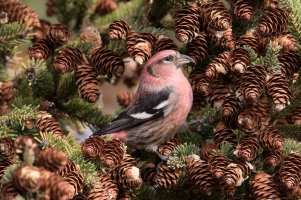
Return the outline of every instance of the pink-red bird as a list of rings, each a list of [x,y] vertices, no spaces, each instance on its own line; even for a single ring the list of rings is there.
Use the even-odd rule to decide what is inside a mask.
[[[189,63],[195,63],[193,59],[174,50],[164,50],[152,56],[144,66],[139,82],[138,88],[131,103],[125,111],[121,113],[111,122],[94,134],[99,135],[110,134],[112,137],[121,139],[128,145],[138,149],[143,149],[157,153],[158,146],[170,139],[174,136],[184,123],[191,108],[193,97],[191,85],[185,76],[182,71],[182,66]],[[162,155],[159,156],[163,159]]]

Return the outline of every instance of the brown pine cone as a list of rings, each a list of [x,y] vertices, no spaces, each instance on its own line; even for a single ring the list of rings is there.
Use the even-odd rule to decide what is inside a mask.
[[[33,27],[32,33],[34,33],[33,39],[32,40],[34,43],[42,39],[45,39],[46,38],[46,34],[51,24],[51,23],[45,20],[40,19],[40,26],[37,26]]]
[[[146,183],[152,186],[155,185],[155,179],[157,172],[157,166],[156,168],[155,164],[151,163],[148,163],[144,165],[140,171],[141,177],[143,181],[143,183]]]
[[[65,167],[68,162],[68,159],[65,153],[55,148],[48,148],[41,151],[35,161],[37,166],[41,166],[53,172],[56,172],[61,170]]]
[[[125,148],[124,143],[117,139],[113,139],[113,140],[106,141],[100,154],[100,159],[105,166],[109,168],[114,168],[118,166],[121,162],[123,158],[125,152]]]
[[[93,135],[92,135],[81,144],[81,150],[83,155],[87,158],[97,158],[101,153],[104,147],[105,142],[103,138],[101,136]]]
[[[252,19],[254,15],[256,3],[252,0],[235,0],[231,3],[233,3],[233,9],[234,13],[238,19],[244,20],[248,21]]]
[[[197,35],[192,41],[188,42],[186,47],[187,51],[187,55],[194,59],[195,62],[199,64],[200,63],[204,61],[207,58],[208,54],[208,46],[207,42],[206,33],[205,32],[201,32],[197,34]]]
[[[195,38],[197,34],[199,31],[201,19],[200,11],[198,7],[197,3],[192,3],[187,6],[184,7],[179,10],[178,11],[175,17],[175,34],[177,39],[181,42],[187,43],[188,42]]]
[[[251,59],[249,53],[245,49],[241,48],[236,48],[231,52],[229,60],[229,66],[231,71],[239,74],[243,74],[246,70],[247,68],[251,63]]]
[[[14,147],[17,154],[21,160],[24,160],[24,155],[25,151],[28,157],[29,156],[33,158],[37,157],[40,150],[38,146],[38,144],[36,140],[31,137],[23,135],[19,136],[18,136],[14,142]]]
[[[180,175],[180,174],[178,171],[174,170],[166,165],[161,165],[158,170],[158,173],[156,174],[154,182],[155,182],[155,186],[156,188],[167,189],[174,187],[177,183],[179,179]]]
[[[46,37],[48,41],[51,45],[56,46],[66,44],[70,37],[70,34],[68,29],[65,25],[61,24],[54,24],[50,26],[47,32]]]
[[[238,98],[233,94],[230,95],[224,98],[224,100],[221,107],[221,121],[223,121],[226,126],[230,128],[235,128],[237,124],[236,125],[236,120],[238,115],[241,111],[243,107],[242,103],[239,98]]]
[[[283,53],[294,52],[298,51],[298,49],[296,45],[297,43],[297,41],[295,37],[289,33],[281,35],[280,35],[272,39],[272,41],[276,42],[282,47],[281,52]]]
[[[230,54],[228,51],[224,51],[224,52],[220,54],[214,59],[210,62],[206,68],[205,73],[206,77],[207,77],[210,79],[216,79],[222,76],[227,74],[229,70],[228,60],[230,56]]]
[[[287,119],[289,123],[294,124],[301,124],[301,107],[299,107],[295,110],[294,110],[292,114],[286,117],[286,119]]]
[[[159,52],[165,50],[173,50],[177,51],[178,49],[177,45],[175,44],[173,40],[167,37],[161,36],[157,39],[155,46],[154,45],[155,51],[155,52]]]
[[[5,160],[1,160],[0,165],[0,179],[2,179],[2,178],[6,172],[6,171],[10,166],[10,165],[14,163],[11,161]]]
[[[266,151],[267,150],[263,151],[263,160],[266,165],[272,167],[276,167],[282,160],[282,152],[280,150]]]
[[[102,75],[106,75],[109,77],[110,77],[114,76],[119,77],[123,74],[124,70],[124,64],[122,60],[117,54],[110,50],[100,47],[95,49],[94,49],[91,54],[91,64],[96,68],[97,72],[98,73]]]
[[[127,36],[126,39],[125,44],[125,48],[129,55],[132,55],[129,53],[134,51],[133,50],[137,42],[136,43],[138,36],[139,38],[139,33],[138,33],[134,31],[130,31]]]
[[[216,154],[217,150],[218,150],[216,144],[210,143],[206,143],[200,146],[199,154],[201,159],[204,160],[208,160],[212,155]]]
[[[0,187],[0,192],[1,200],[15,200],[16,198],[19,194],[19,193],[15,187],[13,181],[9,181],[11,182],[8,182],[4,184]]]
[[[214,130],[214,141],[217,146],[217,148],[221,148],[220,147],[223,142],[228,142],[235,147],[237,145],[237,141],[236,136],[233,131],[233,130],[228,128],[221,122],[219,122],[216,126]]]
[[[35,192],[39,190],[42,184],[42,180],[43,180],[40,173],[40,169],[36,167],[32,166],[23,165],[14,170],[12,177],[14,186],[15,186],[18,191],[23,192]]]
[[[98,176],[97,182],[93,185],[93,188],[91,188],[86,192],[86,196],[85,200],[105,200],[109,199],[111,200],[115,200],[117,199],[118,191],[117,185],[111,180],[109,174],[105,173],[100,173]]]
[[[128,92],[125,92],[117,94],[117,96],[116,97],[119,104],[121,106],[124,108],[127,108],[129,104],[130,104],[133,99],[134,95]]]
[[[172,154],[175,150],[178,145],[180,145],[180,142],[178,138],[174,138],[162,144],[158,147],[157,151],[160,155],[167,156]]]
[[[12,105],[13,103],[15,90],[12,82],[0,82],[0,114],[3,115],[7,113],[12,109]]]
[[[286,188],[284,189],[290,190],[298,186],[299,186],[301,179],[301,156],[299,153],[293,152],[292,152],[285,157],[282,163],[282,165],[279,173],[279,177],[280,183]]]
[[[113,40],[121,40],[119,39],[125,40],[128,34],[131,30],[127,22],[123,20],[115,20],[109,25],[108,34],[110,39]]]
[[[60,137],[64,134],[58,122],[48,113],[44,113],[44,114],[39,115],[36,122],[36,128],[39,133],[48,133],[55,134],[55,135]]]
[[[264,1],[264,6],[267,8],[277,8],[279,3],[279,0],[264,0],[263,3]]]
[[[211,156],[208,160],[208,164],[210,171],[215,178],[219,179],[223,177],[224,171],[228,165],[229,163],[229,162],[226,156],[222,154],[216,154],[218,155]]]
[[[206,161],[200,160],[195,159],[191,157],[187,157],[189,158],[186,158],[186,172],[189,179],[189,183],[197,190],[204,194],[210,196],[214,188],[214,180],[209,168],[209,166]]]
[[[117,9],[118,5],[114,0],[97,0],[96,5],[96,10],[95,10],[97,14],[103,15],[111,12],[116,9]]]
[[[258,172],[254,177],[251,184],[252,186],[253,191],[253,195],[256,200],[269,199],[277,200],[281,200],[279,191],[277,185],[273,179],[274,178],[270,175],[264,172]]]
[[[286,53],[281,53],[278,57],[280,63],[281,71],[287,78],[290,78],[296,73],[300,70],[301,63],[300,58],[299,52],[294,51],[290,51]]]
[[[236,43],[238,47],[248,46],[250,47],[258,54],[260,50],[259,47],[259,37],[253,33],[251,32],[249,33],[247,33],[241,36],[237,39]]]
[[[242,81],[240,87],[241,91],[243,92],[244,98],[248,101],[252,102],[256,102],[263,91],[266,83],[266,79],[267,73],[264,67],[263,67],[259,65],[254,65],[256,66],[250,65],[245,72],[242,77]]]
[[[222,2],[203,2],[201,6],[201,9],[204,13],[205,20],[208,25],[209,28],[214,30],[217,31],[224,31],[231,27],[232,23],[232,18],[229,11],[227,9]]]
[[[100,34],[97,28],[89,26],[87,28],[86,26],[82,32],[81,31],[80,38],[80,42],[85,43],[91,43],[93,47],[97,47],[102,46],[102,39]]]
[[[17,0],[11,0],[7,1],[3,0],[1,1],[0,2],[0,13],[4,12],[8,13],[8,21],[9,23],[14,22],[22,23],[25,22],[26,28],[25,26],[25,30],[29,28],[31,26],[40,26],[40,23],[38,15],[36,13],[21,2]]]
[[[233,186],[240,186],[244,180],[245,180],[248,178],[250,171],[251,170],[253,169],[250,163],[245,162],[243,161],[237,160],[237,161],[228,165],[225,170],[223,180],[226,185]]]
[[[237,128],[246,133],[254,133],[258,131],[261,127],[261,120],[259,115],[255,112],[250,111],[246,110],[245,110],[239,114],[237,118]]]
[[[195,110],[200,110],[205,107],[206,107],[208,102],[206,98],[206,97],[203,96],[194,91],[193,94],[193,102],[192,109]]]
[[[53,48],[48,42],[48,40],[44,39],[42,39],[33,44],[33,45],[29,50],[29,57],[37,60],[46,59],[53,53]]]
[[[232,27],[229,27],[227,30],[223,31],[217,31],[208,29],[206,33],[210,39],[215,45],[223,50],[227,50],[230,51],[234,49],[235,47],[235,37],[233,33]]]
[[[275,105],[276,110],[280,111],[280,110],[284,109],[286,105],[289,105],[291,100],[292,100],[292,92],[291,90],[289,81],[282,73],[278,72],[271,75],[266,84],[268,94],[272,99]]]
[[[73,186],[75,190],[75,194],[82,192],[84,185],[84,175],[80,173],[76,172],[72,171],[74,172],[71,172],[67,174],[65,174],[62,180],[63,180],[67,182]]]
[[[71,172],[79,172],[79,166],[75,163],[72,161],[68,160],[66,165],[60,170],[56,172],[58,175],[62,176],[62,177]]]
[[[210,103],[212,107],[218,108],[218,110],[221,106],[226,96],[227,96],[231,93],[230,92],[229,88],[227,84],[224,80],[220,79],[218,80],[216,80],[212,81],[211,86],[212,87],[211,92],[207,98],[208,103]]]
[[[96,72],[92,65],[86,63],[82,63],[76,67],[75,77],[76,79],[76,85],[78,86],[79,90],[80,93],[84,100],[90,103],[94,103],[99,99],[101,92],[98,87],[97,73]]]
[[[283,146],[284,142],[284,137],[282,133],[277,129],[272,126],[267,126],[262,130],[258,137],[258,140],[262,147],[266,150],[272,151],[273,150],[281,150]]]
[[[6,161],[13,162],[14,159],[16,154],[16,149],[14,147],[14,141],[9,137],[2,137],[4,138],[0,138],[0,161]]]
[[[204,97],[208,96],[211,92],[212,90],[211,85],[211,81],[206,77],[204,73],[198,73],[192,77],[191,83],[193,91],[197,92],[199,95]]]
[[[256,157],[259,151],[259,143],[256,135],[254,134],[250,135],[247,135],[242,138],[239,142],[235,152],[238,158],[244,161],[253,161]]]
[[[55,0],[47,0],[46,3],[46,12],[47,16],[54,16],[56,13],[56,5]]]
[[[72,47],[67,47],[60,50],[60,51],[57,55],[54,60],[54,67],[58,72],[62,73],[66,73],[75,69],[78,64],[82,62],[83,58],[83,54],[80,49]]]
[[[269,36],[280,35],[287,32],[288,28],[288,15],[289,17],[288,11],[278,8],[274,8],[276,9],[268,9],[262,16],[259,20],[257,27],[257,29],[258,33],[265,36]]]

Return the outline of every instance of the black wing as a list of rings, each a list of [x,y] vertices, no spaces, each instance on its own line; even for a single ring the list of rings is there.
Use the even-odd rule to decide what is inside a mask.
[[[166,114],[166,108],[172,105],[170,96],[171,92],[171,89],[167,88],[157,93],[159,94],[153,95],[152,93],[148,93],[142,97],[132,104],[130,106],[128,109],[121,113],[110,123],[104,126],[103,128],[93,134],[100,135],[104,135],[110,133],[116,132],[132,127],[136,126],[150,120],[155,119],[162,117]]]

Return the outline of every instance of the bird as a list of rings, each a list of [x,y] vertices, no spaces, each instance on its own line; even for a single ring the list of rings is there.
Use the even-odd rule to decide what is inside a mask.
[[[193,96],[191,85],[182,70],[183,66],[190,63],[195,64],[195,61],[190,57],[173,50],[165,50],[156,53],[147,61],[143,67],[136,92],[129,106],[109,123],[92,135],[104,135],[108,134],[111,138],[117,138],[124,142],[128,146],[138,149],[142,149],[146,151],[156,153],[162,160],[167,159],[157,151],[158,146],[173,138],[185,122],[192,106]]]

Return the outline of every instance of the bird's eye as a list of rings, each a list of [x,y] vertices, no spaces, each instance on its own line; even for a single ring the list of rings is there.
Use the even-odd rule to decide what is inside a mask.
[[[164,58],[164,61],[172,61],[172,56],[168,56]]]

